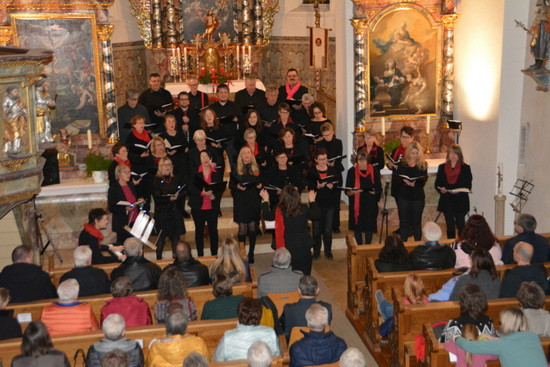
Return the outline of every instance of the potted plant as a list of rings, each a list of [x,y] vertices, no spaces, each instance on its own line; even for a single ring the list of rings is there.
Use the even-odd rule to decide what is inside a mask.
[[[104,171],[107,171],[111,163],[111,161],[104,156],[98,153],[94,152],[90,152],[84,159],[86,166],[87,175],[93,177],[94,182],[99,183],[105,181],[105,175]]]

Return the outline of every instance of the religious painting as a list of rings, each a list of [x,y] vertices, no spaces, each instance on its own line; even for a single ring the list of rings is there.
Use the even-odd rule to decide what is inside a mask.
[[[55,99],[55,109],[50,112],[52,131],[58,131],[63,127],[72,135],[85,133],[89,129],[94,133],[105,134],[101,85],[100,62],[98,51],[98,44],[95,13],[88,14],[12,14],[11,19],[15,32],[15,45],[26,48],[40,48],[53,50],[53,61],[46,66],[45,71],[49,85],[48,93]]]
[[[2,131],[2,137],[1,156],[23,154],[30,152],[29,132],[30,126],[30,111],[35,111],[29,108],[29,102],[28,89],[23,87],[20,83],[1,83],[0,88],[1,114],[0,117],[0,131]]]
[[[373,25],[368,32],[369,102],[369,117],[374,118],[401,115],[435,115],[438,104],[438,99],[441,46],[441,27],[435,24],[428,13],[424,13],[413,7],[395,7],[380,16]]]
[[[184,31],[184,39],[188,40],[192,40],[195,34],[205,35],[208,39],[219,40],[218,34],[225,33],[235,36],[234,15],[234,7],[235,5],[233,0],[183,0],[183,23],[185,24]]]

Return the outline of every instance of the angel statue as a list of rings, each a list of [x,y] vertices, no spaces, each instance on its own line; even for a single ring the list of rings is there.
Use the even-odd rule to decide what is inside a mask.
[[[225,47],[229,47],[227,46],[231,43],[230,39],[230,35],[226,33],[222,33],[218,35],[221,41],[222,46]]]

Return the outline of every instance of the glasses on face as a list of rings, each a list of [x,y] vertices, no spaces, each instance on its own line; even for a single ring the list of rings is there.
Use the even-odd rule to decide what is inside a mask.
[[[198,86],[198,83],[195,83],[191,84],[187,84],[191,87],[192,86]]]
[[[291,113],[285,110],[282,110],[278,112],[281,114],[288,114]]]
[[[187,101],[190,99],[186,98],[179,98],[180,101]]]
[[[325,161],[328,159],[326,157],[322,158],[318,157],[320,158],[317,158],[317,161],[323,162],[321,161]]]
[[[129,100],[136,101],[139,99],[137,98],[129,98]]]
[[[289,78],[296,78],[299,76],[296,74],[290,74],[286,76]]]
[[[401,139],[406,140],[412,139],[412,137],[407,135],[401,135]]]

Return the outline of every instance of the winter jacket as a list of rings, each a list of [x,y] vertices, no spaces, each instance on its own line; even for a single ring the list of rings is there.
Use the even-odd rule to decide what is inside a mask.
[[[88,303],[84,302],[76,302],[63,304],[61,303],[55,302],[43,307],[40,319],[46,326],[51,336],[57,336],[77,332],[98,330],[99,326],[92,309]]]
[[[168,336],[164,338],[152,341],[146,359],[146,367],[181,367],[185,358],[192,352],[197,352],[201,354],[209,360],[209,352],[205,341],[201,338],[188,333],[184,335],[176,335]]]
[[[88,351],[86,361],[86,367],[101,367],[101,358],[106,354],[114,350],[120,350],[126,353],[130,356],[130,367],[144,367],[144,359],[142,350],[139,343],[134,340],[123,338],[124,339],[114,340],[104,339],[91,345]]]
[[[272,328],[265,326],[243,325],[239,323],[236,329],[230,330],[225,332],[216,349],[213,358],[214,362],[247,359],[247,352],[252,343],[259,340],[264,341],[269,346],[273,356],[277,356],[281,354],[277,336],[275,332]]]
[[[152,325],[152,318],[149,306],[143,299],[134,295],[128,295],[130,296],[113,298],[106,301],[106,305],[101,308],[101,325],[104,319],[109,315],[114,313],[122,315],[125,319],[126,327],[130,327],[148,325]]]
[[[9,289],[12,304],[13,303],[29,302],[42,299],[57,298],[56,289],[51,282],[49,275],[38,266],[34,264],[24,263],[20,262],[5,266],[0,274],[0,287]]]
[[[332,331],[324,332],[311,331],[309,332],[301,331],[305,337],[297,341],[290,347],[290,367],[296,367],[320,365],[338,362],[342,354],[347,348],[346,342],[341,338],[336,336]]]
[[[116,280],[118,277],[127,276],[132,282],[134,292],[135,291],[139,291],[157,289],[161,271],[160,267],[154,263],[140,256],[130,256],[118,267],[113,270],[111,276],[112,281]]]

